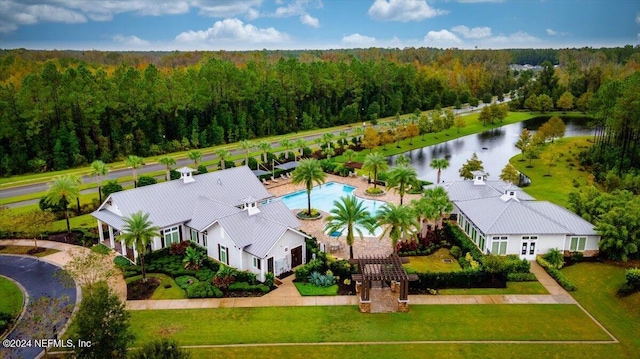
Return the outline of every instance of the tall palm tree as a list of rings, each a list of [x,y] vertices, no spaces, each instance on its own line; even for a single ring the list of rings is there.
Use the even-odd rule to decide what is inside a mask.
[[[133,155],[129,155],[125,161],[125,163],[127,167],[131,167],[133,169],[133,173],[134,187],[137,187],[137,179],[138,181],[137,170],[144,164],[144,160],[141,157]]]
[[[200,161],[202,157],[202,155],[201,151],[195,150],[193,150],[187,153],[188,158],[194,161],[194,165],[196,170],[198,169],[198,161]]]
[[[448,168],[450,164],[449,163],[446,159],[442,158],[443,159],[433,159],[431,162],[430,167],[438,170],[437,173],[437,182],[435,183],[440,183],[442,169],[444,169]]]
[[[109,170],[107,166],[103,161],[98,160],[91,162],[91,166],[92,170],[91,175],[96,177],[96,182],[98,186],[99,197],[100,205],[102,202],[102,196],[101,187],[103,176],[106,176],[108,174]]]
[[[437,226],[438,224],[442,225],[442,219],[444,214],[449,213],[453,210],[453,206],[451,202],[445,189],[440,186],[436,186],[425,190],[424,195],[425,200],[429,202],[434,208],[435,212],[435,217],[433,218]]]
[[[389,167],[385,156],[384,156],[379,152],[374,152],[367,155],[364,160],[362,168],[364,171],[373,172],[374,174],[374,188],[377,188],[377,184],[378,174],[380,172],[386,171]]]
[[[326,178],[326,173],[324,173],[318,160],[314,159],[304,159],[299,162],[298,166],[292,173],[292,184],[304,184],[306,188],[308,197],[308,204],[307,215],[311,216],[311,202],[310,195],[315,182],[319,185],[325,182]]]
[[[293,142],[289,139],[285,139],[287,138],[283,139],[279,142],[282,147],[284,147],[284,151],[285,159],[288,160],[289,151],[293,145]]]
[[[389,171],[388,178],[388,187],[391,188],[396,188],[396,189],[400,196],[400,205],[404,204],[403,203],[403,197],[406,191],[408,186],[417,182],[417,173],[415,169],[410,166],[401,165],[393,168]]]
[[[363,239],[363,233],[361,228],[364,228],[372,234],[375,229],[375,220],[364,206],[364,201],[358,200],[354,195],[347,195],[333,202],[333,207],[330,212],[331,213],[326,219],[325,232],[329,233],[334,232],[340,232],[341,236],[345,230],[347,231],[346,238],[346,243],[350,249],[350,259],[353,259],[354,229],[361,239]]]
[[[346,159],[347,159],[347,163],[351,163],[353,159],[356,155],[357,153],[352,149],[347,149],[343,154]]]
[[[343,131],[339,132],[338,137],[341,151],[342,150],[344,150],[344,148],[347,142],[348,133],[346,131]]]
[[[122,233],[120,237],[125,243],[128,246],[134,247],[137,251],[142,273],[142,278],[143,282],[146,282],[146,271],[144,261],[144,257],[147,247],[154,237],[160,237],[159,229],[149,220],[149,213],[144,213],[140,211],[137,212],[132,214],[128,217],[123,217],[124,224]]]
[[[231,154],[228,150],[224,149],[219,149],[215,151],[215,153],[218,157],[220,161],[220,167],[223,171],[225,169],[226,165],[225,161],[227,160],[225,159],[231,156]]]
[[[258,144],[258,148],[263,151],[263,163],[267,164],[267,151],[271,149],[271,145],[269,142],[265,141],[262,141]]]
[[[239,149],[245,152],[245,159],[244,163],[247,167],[249,165],[248,162],[249,155],[251,151],[255,146],[256,145],[252,142],[248,140],[242,140],[239,144]]]
[[[427,227],[426,224],[428,219],[432,219],[437,217],[438,212],[434,204],[430,202],[427,198],[423,197],[419,199],[411,201],[411,206],[414,212],[417,217],[417,220],[420,225],[420,232],[423,238],[426,234]]]
[[[302,157],[304,154],[304,149],[307,145],[307,141],[302,138],[296,140],[295,145],[298,149],[299,148],[300,157]]]
[[[333,139],[334,141],[335,136],[334,134],[330,132],[327,132],[322,135],[322,141],[326,146],[327,147],[333,147],[332,144]]]
[[[168,181],[170,180],[170,173],[171,169],[170,166],[176,164],[176,162],[174,158],[170,156],[162,156],[158,161],[158,163],[165,165],[165,169],[166,171],[165,176],[165,180]]]
[[[381,238],[388,234],[392,241],[393,253],[397,253],[397,244],[400,239],[414,233],[419,226],[414,213],[410,207],[401,205],[397,206],[391,203],[387,203],[379,209],[376,218],[379,225],[384,227],[384,230],[380,237]]]
[[[360,127],[355,127],[352,132],[353,138],[354,136],[356,140],[354,144],[355,145],[359,145],[357,144],[361,143],[361,138],[364,134],[365,131],[364,128]]]
[[[327,147],[322,151],[325,156],[326,156],[327,160],[330,160],[333,155],[335,155],[335,150],[331,147]]]
[[[82,180],[81,176],[73,174],[68,175],[71,176],[72,179],[78,188],[82,184]],[[76,196],[77,207],[76,210],[76,214],[79,215],[81,214],[80,198],[79,194],[78,196]]]
[[[80,193],[76,180],[70,175],[55,178],[53,183],[50,186],[46,194],[45,200],[51,205],[54,206],[63,205],[64,209],[67,228],[68,233],[70,233],[70,226],[68,214],[68,206],[69,202],[77,198]]]

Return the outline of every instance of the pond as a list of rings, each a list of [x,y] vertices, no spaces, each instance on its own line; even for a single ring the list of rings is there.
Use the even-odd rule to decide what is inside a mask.
[[[461,179],[458,172],[461,167],[475,152],[483,163],[485,171],[490,174],[489,179],[498,179],[502,170],[510,158],[521,152],[514,145],[523,129],[527,128],[534,133],[549,117],[543,116],[479,133],[463,137],[438,144],[410,151],[403,154],[410,158],[412,165],[416,170],[420,179],[435,182],[437,178],[437,171],[429,166],[433,158],[446,158],[451,165],[446,169],[442,170],[441,181],[452,181]],[[565,137],[592,135],[594,131],[588,125],[588,118],[567,117],[563,119],[566,126]],[[388,157],[389,164],[394,165],[397,155]]]

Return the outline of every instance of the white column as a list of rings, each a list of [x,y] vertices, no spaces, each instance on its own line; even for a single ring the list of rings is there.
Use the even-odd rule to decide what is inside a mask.
[[[127,250],[126,245],[124,241],[125,240],[121,240],[122,254],[122,255],[126,256],[127,254]]]
[[[97,224],[99,236],[100,243],[104,242],[104,235],[102,227],[102,221],[98,220],[97,219]]]
[[[110,242],[111,248],[115,248],[115,242],[114,238],[113,227],[110,225],[108,225],[108,227]]]

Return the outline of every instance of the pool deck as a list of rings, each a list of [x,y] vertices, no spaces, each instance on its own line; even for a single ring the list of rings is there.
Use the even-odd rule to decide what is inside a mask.
[[[338,258],[349,258],[349,248],[345,242],[344,236],[339,238],[338,243],[340,245],[339,249],[329,251],[329,244],[336,244],[335,240],[324,233],[323,228],[326,222],[323,219],[319,220],[301,220],[301,225],[300,229],[315,236],[320,243],[325,243],[329,252]],[[357,197],[399,204],[400,197],[393,189],[381,196],[368,196],[364,191],[370,186],[367,181],[361,177],[344,177],[328,174],[325,182],[336,182],[353,186],[357,188],[353,192]],[[362,240],[356,235],[355,242],[353,248],[355,257],[362,255],[388,255],[392,253],[391,241],[387,234],[381,239],[374,237],[366,237]],[[268,191],[273,195],[278,197],[306,189],[303,185],[293,185],[290,180],[275,186],[267,186]],[[405,194],[403,202],[408,203],[413,199],[418,199],[421,195],[415,195]],[[324,218],[329,214],[321,211]],[[295,214],[300,210],[298,209],[291,211]]]

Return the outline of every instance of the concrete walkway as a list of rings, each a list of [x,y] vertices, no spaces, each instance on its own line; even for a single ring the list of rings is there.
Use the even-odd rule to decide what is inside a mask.
[[[42,257],[41,258],[54,264],[62,267],[71,260],[70,254],[74,252],[86,252],[90,249],[80,246],[51,241],[42,240],[38,240],[38,246],[40,247],[58,250],[59,252]],[[109,282],[110,286],[123,302],[126,301],[127,293],[126,283],[119,270],[116,270],[117,275],[113,277]],[[14,240],[0,240],[0,244],[5,246],[12,245],[33,247],[34,242],[31,240],[16,239]],[[113,265],[113,258],[117,255],[113,251],[108,261]]]
[[[145,300],[127,301],[126,306],[128,310],[176,309],[199,308],[225,308],[258,307],[293,306],[321,306],[344,305],[358,305],[358,296],[328,296],[302,297],[293,283],[293,275],[282,280],[283,284],[277,289],[261,297],[241,298],[220,298],[167,300]],[[425,305],[452,304],[578,304],[573,297],[555,282],[537,262],[531,262],[531,272],[535,274],[539,281],[547,290],[551,294],[541,295],[409,295],[410,304]]]

